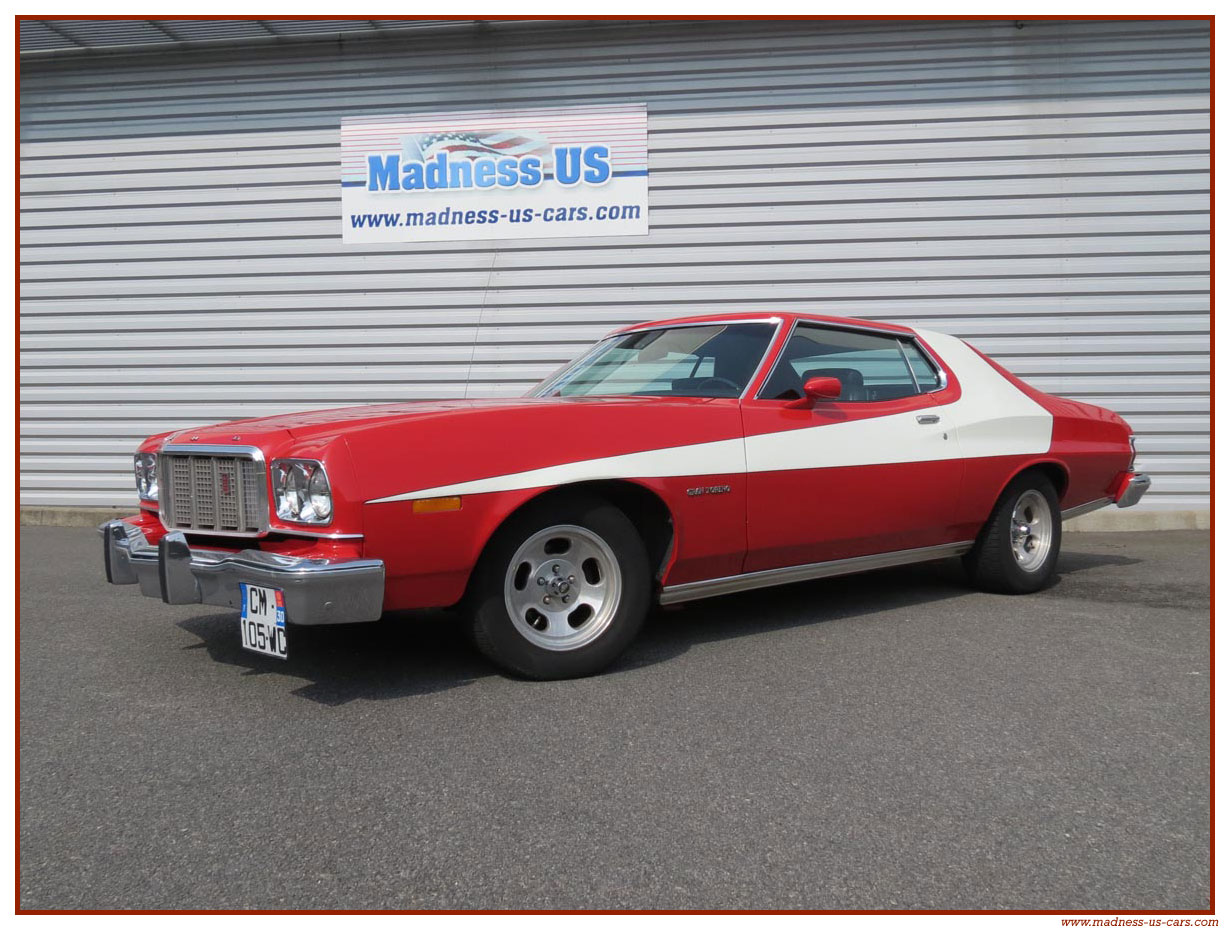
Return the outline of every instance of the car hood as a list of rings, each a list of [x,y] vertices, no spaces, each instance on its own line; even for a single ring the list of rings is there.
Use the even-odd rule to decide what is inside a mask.
[[[304,411],[231,421],[209,426],[176,431],[165,438],[170,442],[237,443],[259,445],[284,439],[303,440],[316,440],[333,437],[394,423],[407,425],[418,420],[480,409],[508,409],[544,402],[534,398],[512,398],[506,399],[409,402],[345,407]]]
[[[732,399],[646,397],[570,398],[553,397],[417,402],[310,411],[226,423],[172,434],[166,440],[185,445],[250,445],[259,447],[267,458],[288,457],[316,458],[328,462],[331,479],[345,483],[348,497],[369,501],[420,490],[580,461],[735,438],[742,434],[738,402]],[[344,448],[349,463],[338,462]]]

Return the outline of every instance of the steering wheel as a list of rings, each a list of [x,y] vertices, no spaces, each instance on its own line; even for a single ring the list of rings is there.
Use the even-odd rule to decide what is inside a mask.
[[[711,383],[718,385],[729,387],[732,392],[731,396],[737,397],[741,392],[741,387],[735,382],[726,378],[715,376],[706,377],[695,389],[699,392],[704,392]]]

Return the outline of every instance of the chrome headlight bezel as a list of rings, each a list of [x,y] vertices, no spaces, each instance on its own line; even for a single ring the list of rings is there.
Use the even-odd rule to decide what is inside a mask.
[[[144,502],[157,503],[159,494],[158,471],[158,457],[156,453],[148,452],[136,452],[133,458],[134,477],[139,499]]]
[[[273,494],[271,502],[275,518],[283,522],[314,526],[326,526],[332,522],[333,506],[331,486],[323,463],[310,459],[294,458],[290,459],[275,459],[270,466],[270,475]]]

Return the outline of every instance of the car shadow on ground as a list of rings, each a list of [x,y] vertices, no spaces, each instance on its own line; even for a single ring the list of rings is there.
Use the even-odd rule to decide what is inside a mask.
[[[866,618],[873,622],[875,615],[888,611],[915,608],[946,600],[980,596],[969,584],[959,558],[824,579],[741,593],[669,608],[659,608],[651,615],[645,631],[616,668],[629,668],[664,661],[698,643],[716,641],[853,618]],[[1063,553],[1060,560],[1058,577],[1043,590],[1061,592],[1067,576],[1107,565],[1133,565],[1142,560],[1123,556],[1091,553]]]
[[[643,633],[617,667],[632,668],[668,660],[697,644],[751,636],[857,617],[874,621],[875,615],[892,610],[926,605],[971,594],[957,561],[882,570],[870,573],[836,577],[745,592],[656,610],[651,615]]]
[[[241,648],[235,612],[193,617],[177,625],[201,640],[185,649],[205,649],[213,661],[242,668],[249,674],[277,674],[307,681],[291,693],[323,705],[343,705],[355,700],[384,700],[418,697],[468,685],[497,672],[469,644],[457,615],[443,611],[387,613],[379,622],[315,627],[292,626],[288,632],[289,657],[284,660],[255,653]]]
[[[1142,559],[1102,553],[1075,552],[1062,554],[1060,564],[1060,583],[1050,590],[1072,602],[1081,601],[1113,602],[1160,609],[1173,608],[1207,610],[1211,601],[1211,574],[1201,581],[1188,578],[1176,579],[1165,572],[1153,571],[1142,573],[1083,573],[1084,569],[1109,566],[1133,566],[1143,563]]]
[[[231,612],[193,617],[177,624],[201,640],[187,649],[204,648],[214,661],[243,668],[250,674],[280,674],[307,681],[291,693],[323,705],[343,705],[355,700],[387,700],[418,697],[468,685],[499,672],[477,653],[464,634],[462,617],[450,611],[411,611],[386,614],[378,623],[290,628],[290,657],[285,661],[247,651],[240,646],[235,613]],[[640,636],[606,674],[616,674],[670,661],[698,644],[766,634],[781,630],[851,618],[874,620],[876,614],[977,595],[967,584],[959,560],[950,560],[788,585],[653,610]],[[1140,560],[1122,556],[1092,553],[1064,553],[1054,588],[1063,588],[1065,577],[1103,566],[1137,564]]]
[[[1065,576],[1082,572],[1091,569],[1112,566],[1127,566],[1141,564],[1144,560],[1140,558],[1105,553],[1064,551],[1060,554],[1058,569],[1058,583],[1061,584]]]

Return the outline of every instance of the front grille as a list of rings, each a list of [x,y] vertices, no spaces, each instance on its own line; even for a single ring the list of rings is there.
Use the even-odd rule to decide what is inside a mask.
[[[255,535],[267,530],[267,489],[263,464],[254,453],[218,454],[193,451],[189,453],[163,451],[160,456],[161,482],[160,509],[164,524],[170,529],[233,534]]]

